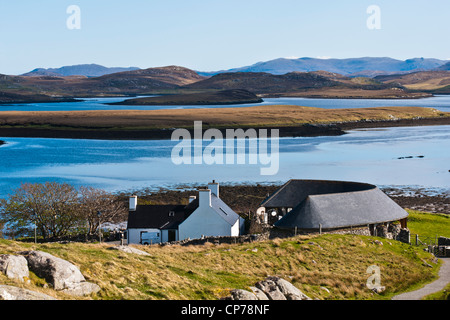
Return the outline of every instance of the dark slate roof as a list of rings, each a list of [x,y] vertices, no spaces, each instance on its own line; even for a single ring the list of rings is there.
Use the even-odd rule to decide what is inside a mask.
[[[226,221],[231,225],[234,225],[239,218],[239,215],[235,212],[224,202],[214,194],[211,194],[211,205],[214,210]]]
[[[199,199],[197,198],[187,205],[139,205],[136,207],[136,211],[131,211],[129,212],[127,228],[144,228],[167,229],[175,229],[197,209],[199,205]],[[239,218],[239,215],[233,211],[230,207],[214,194],[211,194],[211,205],[215,212],[231,225],[234,225]],[[170,211],[174,212],[173,216],[169,216]]]
[[[198,206],[198,198],[187,205],[139,205],[136,207],[136,211],[129,211],[127,228],[131,229],[134,228],[145,228],[168,229],[176,229],[180,223],[184,221]],[[168,214],[173,211],[173,216]]]
[[[296,204],[292,201],[289,205],[285,204],[279,207],[291,207],[294,208],[282,218],[274,224],[278,227],[306,229],[318,229],[320,224],[325,229],[339,228],[344,227],[356,226],[400,220],[407,217],[408,213],[398,205],[377,187],[373,185],[360,183],[348,182],[341,182],[341,187],[338,183],[327,181],[313,180],[303,180],[304,183],[295,184],[305,189],[308,183],[312,184],[312,193],[317,191],[316,187],[320,184],[330,184],[330,191],[336,191],[345,186],[344,191],[306,195],[297,199],[301,200]],[[276,197],[276,192],[272,199],[273,203],[284,204],[274,197]],[[324,186],[318,190],[323,191],[328,188]],[[298,195],[303,195],[304,191],[302,190]],[[291,190],[289,194],[296,193]]]
[[[376,187],[369,184],[355,182],[320,180],[303,180],[293,179],[290,180],[262,202],[260,206],[268,208],[281,208],[279,207],[293,208],[308,197],[310,195],[315,195],[356,191],[366,190]]]

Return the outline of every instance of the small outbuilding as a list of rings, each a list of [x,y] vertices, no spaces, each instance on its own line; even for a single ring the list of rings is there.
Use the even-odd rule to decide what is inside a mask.
[[[275,192],[264,200],[257,211],[265,222],[270,223],[277,227],[282,228],[305,230],[336,229],[363,226],[369,226],[372,230],[376,225],[399,221],[402,228],[406,228],[408,213],[391,199],[376,186],[371,184],[356,182],[320,180],[301,180],[293,179],[286,183]]]

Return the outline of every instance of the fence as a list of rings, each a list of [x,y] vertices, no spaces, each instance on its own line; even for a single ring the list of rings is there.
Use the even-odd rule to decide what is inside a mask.
[[[421,247],[429,252],[434,254],[435,256],[442,257],[450,257],[450,238],[440,237],[436,235],[435,237],[425,236],[421,236],[417,234],[411,234],[411,240],[410,244]]]

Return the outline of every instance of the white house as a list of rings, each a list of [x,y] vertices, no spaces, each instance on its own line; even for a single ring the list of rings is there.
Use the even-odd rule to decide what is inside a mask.
[[[127,231],[128,244],[148,244],[179,240],[200,238],[203,236],[238,236],[244,232],[244,220],[219,198],[219,184],[214,181],[208,185],[208,189],[200,189],[198,198],[190,197],[188,205],[139,205],[137,196],[130,197],[130,204]]]
[[[238,236],[243,233],[244,220],[219,198],[219,184],[214,181],[208,185],[208,189],[199,190],[198,208],[191,214],[178,226],[179,238],[181,240],[189,238],[200,238],[203,236]]]

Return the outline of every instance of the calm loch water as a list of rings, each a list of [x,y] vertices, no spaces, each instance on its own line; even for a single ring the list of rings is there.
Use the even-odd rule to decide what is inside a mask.
[[[146,188],[172,187],[178,185],[203,185],[213,179],[223,183],[282,183],[291,178],[308,179],[351,180],[371,183],[381,186],[420,186],[430,188],[450,189],[450,126],[425,126],[423,127],[405,127],[350,131],[347,135],[334,137],[281,138],[279,142],[279,169],[275,175],[262,176],[260,172],[261,164],[216,164],[188,164],[175,165],[171,158],[172,149],[178,142],[167,140],[150,141],[55,139],[29,138],[0,138],[8,143],[0,147],[0,197],[4,197],[23,182],[38,182],[53,181],[68,182],[78,186],[88,185],[112,191],[122,191]]]
[[[261,175],[261,164],[235,164],[211,165],[205,164],[175,165],[171,158],[172,149],[179,142],[169,141],[131,141],[24,138],[0,138],[7,143],[0,147],[0,197],[4,197],[24,182],[40,182],[51,181],[68,182],[78,186],[87,185],[114,191],[123,191],[147,188],[172,187],[178,185],[203,185],[212,179],[225,183],[282,183],[291,178],[350,180],[372,183],[381,186],[420,186],[430,188],[450,189],[450,126],[424,126],[349,131],[346,135],[336,137],[282,138],[279,142],[278,169],[275,175]],[[438,96],[431,98],[413,100],[347,99],[320,99],[288,98],[266,99],[264,104],[290,104],[326,108],[346,108],[388,106],[418,106],[431,107],[450,112],[450,96]],[[110,106],[103,103],[123,100],[125,98],[94,98],[74,103],[53,103],[0,105],[0,111],[13,110],[103,110],[126,109],[202,108],[209,107],[218,108],[231,106]],[[250,105],[235,105],[239,107]]]

